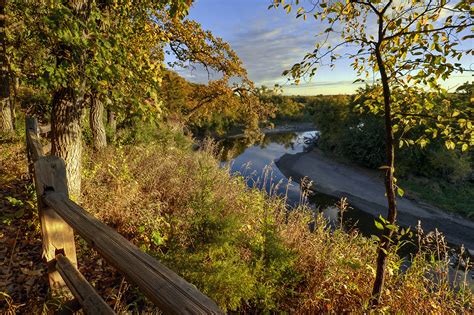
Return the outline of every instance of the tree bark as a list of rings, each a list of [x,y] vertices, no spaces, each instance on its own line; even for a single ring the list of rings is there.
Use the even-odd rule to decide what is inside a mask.
[[[73,89],[62,88],[55,93],[53,97],[52,112],[52,134],[51,138],[52,146],[52,155],[58,156],[64,159],[66,164],[66,171],[68,183],[69,194],[73,200],[79,201],[81,189],[81,171],[82,149],[82,137],[81,120],[83,108],[84,95],[74,95]]]
[[[11,109],[9,102],[9,98],[0,97],[0,132],[6,132],[8,133],[13,132],[13,125]]]
[[[92,133],[93,142],[93,146],[95,150],[101,150],[107,146],[107,142],[105,129],[104,122],[104,106],[102,102],[98,98],[96,95],[92,95],[90,99],[91,101],[90,116],[89,123],[90,121],[90,126]]]
[[[6,20],[5,11],[6,0],[0,0],[0,132],[13,132],[14,128],[13,127],[12,113],[10,103],[10,95],[9,76],[8,65],[6,55],[6,43],[5,24]]]
[[[394,138],[392,125],[391,104],[391,94],[388,77],[386,71],[385,65],[382,58],[379,45],[378,44],[375,50],[377,63],[381,77],[383,90],[384,108],[385,133],[386,141],[386,152],[387,166],[385,178],[385,185],[388,204],[388,214],[387,219],[390,225],[394,225],[396,220],[397,211],[396,204],[396,199],[394,185],[394,169],[395,165],[394,142]],[[381,243],[378,251],[376,276],[373,287],[371,304],[375,305],[379,304],[382,290],[384,286],[385,278],[385,272],[387,261],[387,255],[390,245],[390,241],[392,237],[393,230],[385,228],[381,237]]]

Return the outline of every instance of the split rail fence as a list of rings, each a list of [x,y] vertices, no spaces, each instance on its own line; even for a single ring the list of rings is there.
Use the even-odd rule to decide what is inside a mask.
[[[142,251],[113,229],[98,220],[69,198],[68,193],[65,163],[63,159],[48,154],[51,149],[51,144],[43,145],[40,136],[51,131],[51,126],[40,126],[36,118],[26,117],[26,142],[30,174],[34,176],[43,241],[43,255],[48,264],[48,276],[52,292],[70,292],[75,297],[68,302],[73,311],[81,309],[87,314],[114,314],[114,312],[99,295],[92,286],[77,269],[77,262],[74,233],[78,234],[108,262],[123,274],[128,281],[138,286],[143,293],[165,314],[222,314],[216,303],[202,293],[193,285],[189,283],[154,258]]]

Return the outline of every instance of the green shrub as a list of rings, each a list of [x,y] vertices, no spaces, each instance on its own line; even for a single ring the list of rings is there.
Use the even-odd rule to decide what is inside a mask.
[[[87,159],[84,186],[84,203],[105,221],[111,223],[124,233],[137,240],[143,249],[156,256],[219,303],[223,309],[236,310],[246,305],[254,309],[277,310],[288,292],[280,289],[294,287],[298,281],[293,252],[285,247],[283,241],[277,232],[274,212],[285,208],[283,201],[267,199],[264,193],[258,190],[249,190],[241,178],[230,178],[227,170],[219,168],[217,159],[210,154],[216,150],[212,144],[203,144],[205,151],[191,152],[188,139],[184,140],[168,129],[156,132],[162,136],[155,138],[160,144],[109,149],[101,153],[94,153]]]

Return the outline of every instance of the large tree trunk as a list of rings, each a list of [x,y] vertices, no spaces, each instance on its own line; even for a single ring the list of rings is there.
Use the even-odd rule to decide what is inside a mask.
[[[386,147],[386,154],[387,166],[385,178],[385,185],[388,204],[388,215],[387,219],[391,226],[395,224],[397,212],[394,182],[395,159],[394,148],[394,138],[392,125],[391,104],[391,95],[388,77],[386,71],[385,65],[382,58],[379,45],[377,46],[375,52],[381,78],[383,90],[385,127]],[[375,305],[379,304],[382,290],[384,286],[385,278],[385,272],[387,261],[387,253],[389,249],[392,236],[394,230],[385,228],[381,237],[381,243],[378,251],[376,277],[374,283],[371,304]]]
[[[90,99],[91,99],[90,117],[89,122],[90,120],[90,126],[92,133],[93,142],[93,146],[95,150],[100,150],[106,147],[107,145],[106,135],[104,123],[104,106],[102,102],[98,98],[96,95],[92,95]]]
[[[5,8],[6,0],[0,0],[0,132],[13,132],[13,126],[12,113],[10,103],[10,97],[9,76],[8,65],[6,55],[6,45],[5,24],[6,20],[5,13]]]
[[[52,145],[51,154],[65,159],[69,194],[70,198],[74,200],[79,201],[81,193],[81,172],[82,150],[82,121],[84,109],[86,85],[87,84],[86,77],[81,77],[81,85],[77,86],[74,82],[69,82],[69,86],[60,88],[54,92],[52,104],[51,123],[52,127],[51,138]],[[56,63],[59,64],[63,62],[72,63],[80,69],[84,67],[87,56],[87,51],[82,51],[78,57],[78,52],[66,42],[61,42],[52,53],[56,58]],[[85,11],[87,0],[68,0],[64,4],[70,8],[79,20],[85,20]]]
[[[73,200],[79,200],[81,189],[81,170],[82,148],[82,138],[81,119],[83,108],[83,95],[76,96],[71,89],[64,88],[54,93],[52,108],[52,134],[51,138],[52,144],[52,154],[60,157],[65,160],[69,194]]]

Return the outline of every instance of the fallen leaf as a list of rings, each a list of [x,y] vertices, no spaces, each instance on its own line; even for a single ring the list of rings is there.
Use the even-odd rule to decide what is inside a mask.
[[[36,270],[32,270],[25,268],[20,268],[23,274],[31,276],[41,276],[42,274],[42,270],[40,269]]]

